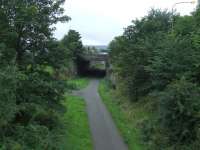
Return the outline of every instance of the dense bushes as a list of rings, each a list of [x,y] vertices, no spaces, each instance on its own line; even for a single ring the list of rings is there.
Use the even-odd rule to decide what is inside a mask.
[[[189,82],[184,79],[182,79],[173,83],[172,83],[158,96],[160,107],[159,111],[161,124],[163,128],[165,133],[169,139],[168,139],[170,144],[171,143],[175,147],[174,143],[183,144],[183,143],[186,145],[196,140],[200,121],[199,111],[200,105],[200,91],[198,87],[196,85]]]
[[[53,30],[52,25],[60,21],[66,21],[70,18],[63,16],[63,9],[61,6],[64,2],[64,0],[45,0],[41,1],[35,0],[10,0],[8,1],[0,1],[0,90],[0,149],[4,150],[24,150],[31,149],[44,150],[59,149],[59,142],[61,125],[59,117],[62,109],[61,101],[65,90],[64,82],[56,75],[67,65],[67,51],[53,38],[52,33]],[[52,71],[47,71],[50,67]]]
[[[134,102],[142,100],[142,97],[151,96],[154,103],[154,110],[156,115],[157,121],[146,120],[143,127],[145,128],[146,139],[149,149],[194,149],[196,150],[200,148],[198,144],[199,138],[199,128],[200,120],[199,116],[200,110],[199,100],[200,86],[199,78],[200,74],[199,69],[200,52],[199,48],[200,38],[199,34],[200,10],[198,10],[190,16],[185,16],[183,17],[166,11],[156,10],[151,10],[148,15],[139,20],[133,21],[133,24],[126,28],[123,35],[114,39],[110,44],[110,49],[111,61],[113,65],[114,74],[117,75],[118,85],[122,95],[127,96]],[[174,25],[172,26],[172,20]]]
[[[132,25],[126,28],[124,33],[122,37],[118,37],[113,41],[112,41],[110,45],[112,61],[114,66],[118,71],[116,72],[119,74],[119,78],[125,79],[124,87],[127,88],[125,92],[132,100],[137,101],[139,97],[143,96],[149,92],[151,88],[151,74],[146,68],[151,61],[156,47],[159,48],[164,36],[164,33],[168,31],[170,27],[170,18],[171,14],[165,11],[165,12],[158,11],[152,10],[149,15],[140,20],[135,20]]]

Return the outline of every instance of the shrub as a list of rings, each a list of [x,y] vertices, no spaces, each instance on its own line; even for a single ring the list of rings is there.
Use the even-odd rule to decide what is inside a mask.
[[[175,145],[172,147],[177,148],[177,146],[191,144],[197,141],[198,137],[199,130],[200,116],[200,89],[194,84],[187,81],[183,78],[181,80],[171,83],[158,97],[160,105],[159,106],[159,114],[160,118],[161,126],[164,132],[164,136],[168,138],[168,143],[171,145]]]

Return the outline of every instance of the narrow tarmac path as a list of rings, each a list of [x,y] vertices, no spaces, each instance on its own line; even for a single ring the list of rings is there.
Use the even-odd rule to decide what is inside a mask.
[[[88,117],[89,117],[89,123],[92,135],[93,140],[94,150],[128,150],[128,149],[126,145],[120,135],[114,123],[110,114],[107,110],[100,97],[98,93],[98,89],[99,81],[94,79],[92,81],[91,79],[89,86],[86,88],[80,91],[75,92],[75,94],[82,97],[86,100]]]

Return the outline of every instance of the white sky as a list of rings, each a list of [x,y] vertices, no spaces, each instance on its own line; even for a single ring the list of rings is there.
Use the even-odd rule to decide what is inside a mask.
[[[132,20],[147,15],[147,12],[152,8],[162,8],[162,9],[166,8],[171,10],[174,3],[182,1],[192,1],[190,0],[67,0],[64,7],[66,12],[65,13],[73,19],[69,22],[64,24],[59,23],[56,25],[57,29],[55,32],[56,39],[60,39],[67,33],[69,29],[73,29],[77,31],[81,34],[82,38],[83,44],[88,45],[107,45],[114,37],[122,34],[124,28],[128,25],[130,25]],[[196,4],[182,4],[175,7],[177,11],[184,15],[188,14],[196,8]]]

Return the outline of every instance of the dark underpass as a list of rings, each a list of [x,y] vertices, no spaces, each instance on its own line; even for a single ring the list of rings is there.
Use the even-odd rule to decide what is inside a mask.
[[[106,76],[106,66],[104,61],[90,61],[82,59],[80,61],[79,59],[78,68],[78,72],[79,76],[89,77],[94,78],[102,78]]]
[[[84,76],[91,77],[102,78],[106,76],[106,70],[99,69],[89,68],[86,72],[85,70]]]

